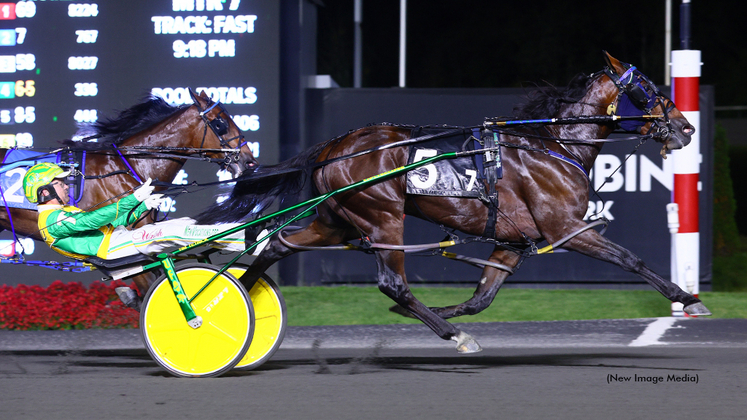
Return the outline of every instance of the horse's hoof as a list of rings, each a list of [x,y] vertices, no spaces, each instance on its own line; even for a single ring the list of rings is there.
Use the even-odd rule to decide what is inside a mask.
[[[125,306],[140,312],[140,299],[136,291],[128,287],[122,287],[114,288],[116,293],[122,302]]]
[[[456,350],[462,354],[476,353],[482,351],[482,348],[472,336],[460,330],[460,333],[451,339],[457,342]]]
[[[398,305],[395,305],[391,307],[390,306],[389,311],[400,315],[406,317],[410,318],[417,319],[413,314],[404,308]]]
[[[684,307],[684,312],[689,315],[694,316],[709,316],[713,314],[700,302],[697,302]]]

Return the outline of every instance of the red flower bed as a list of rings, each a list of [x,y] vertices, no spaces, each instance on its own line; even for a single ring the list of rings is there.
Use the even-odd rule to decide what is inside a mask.
[[[73,329],[104,328],[137,328],[139,324],[139,313],[123,305],[114,291],[116,287],[127,286],[123,281],[116,281],[109,283],[93,282],[88,289],[78,282],[63,283],[58,280],[47,287],[22,285],[12,287],[4,285],[0,287],[0,329],[24,330]]]

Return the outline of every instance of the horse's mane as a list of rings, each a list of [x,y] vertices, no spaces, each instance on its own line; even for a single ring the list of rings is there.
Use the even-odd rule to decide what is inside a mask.
[[[578,74],[569,83],[567,87],[563,88],[559,88],[549,84],[545,87],[534,89],[527,94],[524,102],[516,106],[513,111],[513,116],[518,119],[535,119],[552,117],[557,115],[562,105],[570,103],[576,103],[587,93],[590,76],[586,74]]]
[[[195,217],[199,224],[208,224],[235,222],[245,220],[263,211],[278,199],[295,196],[302,191],[313,169],[311,164],[328,144],[344,138],[347,134],[316,145],[294,157],[275,165],[260,166],[250,173],[239,177],[228,199],[220,203],[214,204]]]
[[[83,137],[84,141],[65,140],[61,142],[67,146],[92,150],[106,148],[110,148],[112,144],[116,145],[144,130],[184,109],[187,105],[176,107],[169,104],[162,98],[150,95],[136,105],[122,111],[114,118],[105,118],[93,123],[80,125],[75,137]],[[86,138],[91,139],[86,142]]]

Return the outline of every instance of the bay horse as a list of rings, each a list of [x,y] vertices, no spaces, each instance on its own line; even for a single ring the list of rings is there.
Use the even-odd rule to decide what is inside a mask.
[[[406,194],[406,176],[401,176],[337,195],[317,207],[317,217],[306,227],[288,234],[281,240],[275,234],[241,279],[248,286],[275,262],[304,248],[335,245],[363,237],[372,244],[389,244],[373,248],[378,269],[378,286],[381,291],[444,339],[456,341],[457,352],[470,353],[482,350],[474,338],[447,322],[448,318],[479,313],[491,304],[503,283],[523,257],[521,252],[504,244],[513,243],[529,249],[542,240],[597,259],[609,262],[638,275],[671,301],[684,303],[684,312],[693,315],[710,315],[708,309],[696,298],[655,273],[635,254],[604,237],[594,229],[582,230],[588,225],[583,220],[589,200],[589,172],[606,139],[621,123],[608,121],[588,124],[577,123],[513,129],[500,134],[503,176],[494,183],[499,201],[494,229],[495,244],[472,298],[458,305],[429,308],[415,298],[405,278],[403,250],[392,246],[403,245],[404,215],[413,216],[473,235],[482,236],[489,218],[489,205],[478,199],[413,195]],[[260,169],[237,183],[229,199],[208,209],[199,218],[201,222],[236,221],[269,202],[267,197],[278,197],[298,188],[302,173],[309,172],[317,191],[325,193],[404,165],[408,159],[408,147],[383,148],[367,154],[351,154],[406,140],[411,136],[411,128],[381,125],[362,128],[316,146],[285,162]],[[634,103],[634,115],[648,114],[651,119],[639,121],[635,127],[623,126],[626,131],[656,139],[662,145],[662,152],[680,149],[689,143],[694,130],[669,98],[663,95],[648,78],[633,67],[614,58],[605,52],[606,69],[591,75],[579,75],[564,89],[551,87],[534,91],[523,104],[514,108],[515,117],[523,119],[607,116]]]
[[[121,111],[117,117],[96,122],[78,130],[90,135],[96,142],[64,141],[64,145],[75,151],[85,151],[85,156],[79,168],[87,179],[77,206],[84,210],[92,210],[115,201],[124,193],[133,189],[149,178],[171,183],[190,155],[198,155],[217,162],[236,177],[248,169],[252,169],[257,163],[249,148],[243,142],[243,135],[222,104],[213,102],[203,91],[198,96],[190,90],[194,104],[176,107],[168,104],[161,97],[151,97],[128,109]],[[42,241],[37,223],[37,210],[2,207],[0,211],[0,228],[10,230],[12,225],[16,235]],[[147,280],[141,276],[134,279],[142,295],[147,291]],[[138,225],[153,223],[152,215],[148,214]],[[0,161],[4,161],[8,149],[0,149]],[[227,153],[227,149],[236,149],[239,153]]]

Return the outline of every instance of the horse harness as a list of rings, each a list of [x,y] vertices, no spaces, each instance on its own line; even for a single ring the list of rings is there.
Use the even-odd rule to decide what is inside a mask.
[[[500,149],[498,146],[498,134],[492,129],[483,127],[480,131],[481,142],[484,148],[490,150],[483,153],[483,167],[487,190],[485,198],[481,201],[485,202],[488,208],[488,216],[482,237],[491,239],[495,239],[497,218],[499,204],[496,186],[497,179],[502,177],[502,167]]]
[[[228,132],[230,125],[222,115],[230,116],[221,102],[214,102],[204,111],[195,99],[195,103],[205,127],[201,144],[199,149],[182,147],[158,147],[159,152],[152,152],[155,148],[146,146],[120,147],[112,143],[112,147],[127,169],[113,171],[102,175],[85,175],[86,170],[85,166],[86,156],[89,151],[84,148],[69,147],[46,153],[42,152],[36,154],[32,157],[26,157],[17,162],[11,162],[16,166],[32,166],[38,162],[52,160],[61,166],[69,168],[70,174],[64,181],[70,187],[69,191],[70,203],[75,206],[82,199],[86,179],[100,179],[123,174],[132,176],[136,181],[143,183],[142,179],[127,159],[131,154],[124,155],[121,150],[149,150],[149,152],[139,152],[152,158],[166,158],[195,159],[205,161],[218,162],[224,170],[232,162],[238,161],[240,154],[240,150],[246,143],[242,134],[228,139],[224,137]],[[203,149],[207,134],[208,126],[218,139],[223,149]],[[210,158],[204,155],[208,151],[221,151],[227,156],[223,159]],[[221,112],[212,120],[208,119],[207,114],[217,106]],[[81,139],[81,143],[102,137],[99,134]],[[196,150],[200,157],[195,157],[176,152],[187,152]],[[241,140],[239,145],[236,149],[231,146],[230,142],[237,139]],[[101,149],[102,153],[109,153]],[[7,203],[3,202],[7,208]],[[113,197],[108,200],[117,198]]]
[[[203,110],[199,103],[193,99],[200,116],[204,123],[204,129],[201,143],[198,149],[179,147],[158,147],[159,152],[147,152],[148,156],[156,158],[170,158],[177,157],[181,159],[195,159],[219,163],[222,169],[226,169],[230,163],[237,162],[240,158],[241,148],[248,143],[241,132],[236,136],[226,139],[225,137],[230,127],[223,115],[229,116],[228,111],[220,101],[213,102],[210,106]],[[139,182],[143,181],[120,150],[126,149],[141,150],[153,150],[157,148],[145,146],[135,147],[119,147],[113,145],[115,150],[128,169],[116,171],[101,176],[86,176],[85,179],[99,179],[120,174],[129,174]],[[208,127],[219,141],[223,149],[204,149]],[[225,159],[215,159],[205,156],[208,151],[222,151],[225,155]],[[196,158],[179,154],[162,152],[183,152],[196,150],[201,157]],[[220,111],[213,120],[208,119],[207,114],[217,107]],[[229,142],[239,139],[237,148],[232,147]]]
[[[603,74],[607,75],[613,82],[618,90],[617,98],[607,108],[607,115],[619,115],[626,116],[633,115],[638,111],[643,111],[648,115],[652,115],[652,110],[661,104],[664,109],[663,117],[654,119],[647,134],[651,134],[654,138],[659,138],[665,143],[672,137],[674,130],[668,115],[675,107],[673,101],[661,92],[652,81],[634,66],[622,62],[628,69],[619,77],[616,72],[608,67],[592,75],[592,77]],[[637,124],[635,120],[621,122],[619,125],[622,130],[628,132],[637,132],[642,124]]]
[[[634,117],[619,121],[618,127],[625,132],[638,132],[646,120],[634,118],[642,111],[652,117],[652,110],[661,104],[665,111],[662,118],[654,118],[649,130],[635,149],[638,149],[647,136],[654,138],[659,137],[664,142],[668,141],[674,133],[668,114],[674,107],[674,103],[659,90],[652,81],[632,65],[624,64],[628,67],[621,77],[614,70],[608,67],[590,76],[593,78],[605,74],[612,80],[618,90],[617,98],[607,106],[607,116],[613,116]],[[542,150],[547,155],[578,168],[589,181],[589,174],[581,163],[581,159],[566,146],[565,141],[548,136],[531,136],[536,137],[542,141]],[[489,207],[488,218],[482,237],[494,239],[497,216],[498,200],[494,182],[488,182],[488,199],[485,204]],[[482,133],[482,141],[486,149],[496,147],[498,142],[491,142],[490,138],[494,136],[491,129],[483,128]],[[564,155],[551,150],[543,143],[545,139],[554,140],[570,157]],[[486,165],[485,172],[488,181],[493,172]],[[489,161],[487,152],[484,160]],[[546,126],[541,127],[548,133]],[[664,124],[660,124],[663,118]]]
[[[199,103],[195,99],[194,103],[204,124],[204,129],[201,143],[199,149],[179,147],[158,147],[159,152],[151,152],[155,149],[147,146],[119,147],[112,143],[113,148],[124,164],[128,169],[114,171],[101,175],[85,175],[85,162],[86,150],[67,149],[67,157],[63,163],[73,169],[67,183],[71,188],[71,202],[75,205],[82,197],[85,179],[99,179],[122,174],[128,174],[141,184],[143,181],[121,150],[151,150],[143,153],[154,158],[172,158],[205,160],[219,163],[224,170],[231,162],[238,162],[240,154],[240,148],[247,144],[242,133],[234,137],[226,139],[224,136],[228,133],[229,125],[223,115],[229,115],[223,104],[219,102],[214,102],[207,108],[203,110]],[[208,126],[219,141],[223,149],[203,149],[206,140]],[[205,156],[206,151],[222,151],[227,156],[223,159],[215,159]],[[174,152],[183,152],[196,150],[201,157],[195,158]],[[208,119],[207,114],[216,107],[221,111],[213,120]],[[239,145],[235,148],[231,146],[229,142],[239,139]],[[90,140],[97,136],[84,138],[83,141]]]
[[[237,136],[227,139],[223,138],[229,131],[229,123],[221,115],[229,116],[228,112],[222,103],[218,101],[214,102],[206,109],[202,110],[200,104],[195,100],[195,105],[200,112],[198,112],[205,125],[202,142],[199,149],[202,149],[207,135],[208,126],[218,139],[222,147],[230,150],[226,155],[226,159],[221,165],[223,170],[232,162],[238,162],[240,155],[240,149],[248,143],[241,132]],[[207,114],[216,107],[220,110],[215,119],[209,121]],[[234,140],[238,140],[238,147],[234,149],[229,143]]]

